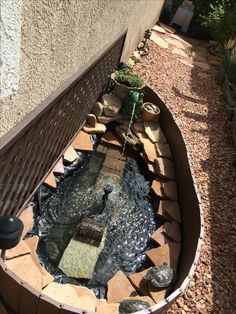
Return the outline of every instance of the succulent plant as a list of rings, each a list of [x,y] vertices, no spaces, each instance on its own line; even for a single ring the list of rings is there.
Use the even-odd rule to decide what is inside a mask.
[[[114,79],[119,83],[123,84],[128,87],[134,87],[139,88],[143,86],[144,86],[144,81],[138,76],[134,74],[131,71],[124,69],[120,70],[119,70],[114,73]]]

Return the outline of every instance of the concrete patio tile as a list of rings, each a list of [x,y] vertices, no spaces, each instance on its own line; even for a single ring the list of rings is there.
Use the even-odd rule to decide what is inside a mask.
[[[108,303],[115,303],[120,302],[126,298],[127,297],[134,296],[138,295],[136,291],[122,271],[118,271],[107,283],[107,299]]]
[[[82,131],[80,131],[71,144],[72,147],[76,150],[82,151],[86,151],[90,152],[93,151],[93,145],[90,136],[86,132]]]

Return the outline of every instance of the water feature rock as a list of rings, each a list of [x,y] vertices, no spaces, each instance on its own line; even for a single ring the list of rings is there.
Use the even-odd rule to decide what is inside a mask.
[[[127,314],[132,313],[146,309],[150,307],[150,305],[147,301],[135,299],[128,300],[126,299],[120,303],[119,309],[119,313],[122,314]]]
[[[63,156],[63,160],[67,163],[69,163],[69,164],[74,162],[78,157],[77,153],[76,152],[72,146],[69,146],[65,152]]]
[[[110,94],[106,94],[102,96],[102,98],[101,102],[103,106],[103,110],[106,116],[112,117],[117,115],[119,112],[122,106],[122,102],[121,101],[117,96]]]
[[[126,297],[132,296],[136,296],[137,294],[136,290],[132,286],[127,278],[122,271],[118,271],[107,283],[107,301],[110,303],[114,303],[123,301]]]
[[[155,288],[164,288],[170,286],[171,282],[172,282],[174,277],[174,273],[172,269],[166,264],[168,263],[163,263],[163,265],[157,267],[153,267],[150,269],[148,271],[144,279],[145,280],[149,281]]]
[[[146,121],[143,123],[144,125],[145,132],[150,139],[153,143],[167,143],[167,141],[163,132],[160,127],[158,123],[152,122],[146,122]]]
[[[76,150],[82,151],[86,151],[90,152],[93,151],[93,145],[90,137],[86,132],[80,131],[71,144],[72,147]]]

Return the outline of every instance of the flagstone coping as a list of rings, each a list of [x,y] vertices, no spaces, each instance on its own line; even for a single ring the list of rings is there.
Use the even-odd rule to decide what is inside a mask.
[[[43,182],[47,187],[55,189],[57,188],[57,184],[56,179],[53,173],[54,172],[50,172],[49,174]]]
[[[56,174],[63,175],[65,171],[64,168],[63,162],[63,158],[60,158],[57,163],[54,167],[52,171],[52,172]]]
[[[72,146],[69,146],[65,152],[63,156],[63,160],[67,163],[73,163],[78,157],[78,156],[75,150]]]
[[[80,131],[77,136],[76,136],[71,144],[71,145],[75,150],[91,152],[93,151],[93,144],[90,137],[86,132],[82,131]]]
[[[34,221],[33,220],[33,208],[34,207],[30,206],[23,210],[19,217],[22,221],[24,225],[23,231],[22,234],[22,238],[24,238],[27,233],[32,229]]]

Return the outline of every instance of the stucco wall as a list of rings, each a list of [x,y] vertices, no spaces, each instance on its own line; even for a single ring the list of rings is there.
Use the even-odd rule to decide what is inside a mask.
[[[159,16],[164,0],[46,0],[22,0],[20,67],[19,89],[14,94],[1,100],[0,110],[1,118],[0,136],[4,134],[33,109],[63,82],[83,65],[110,40],[113,36],[117,34],[125,27],[129,28],[123,56],[124,60],[134,50],[145,30],[156,22]]]

